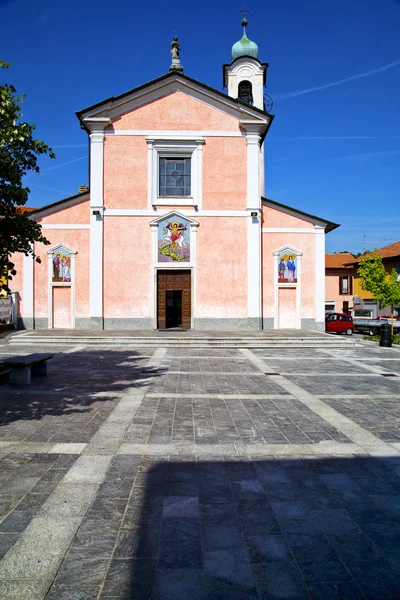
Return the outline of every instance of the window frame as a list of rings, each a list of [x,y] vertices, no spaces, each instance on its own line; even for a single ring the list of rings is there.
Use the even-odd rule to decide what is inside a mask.
[[[202,152],[204,141],[202,138],[185,138],[181,137],[159,138],[146,138],[146,142],[148,147],[148,200],[149,208],[155,209],[159,206],[194,206],[201,210],[202,202]],[[190,196],[159,196],[160,167],[160,158],[191,158],[191,165]]]
[[[351,275],[340,275],[339,278],[339,295],[344,296],[351,296],[353,293],[353,276]],[[347,290],[345,293],[343,290],[343,283],[344,279],[347,279]]]

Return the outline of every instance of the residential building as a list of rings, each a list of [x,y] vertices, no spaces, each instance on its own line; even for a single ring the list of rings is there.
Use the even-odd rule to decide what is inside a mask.
[[[325,254],[325,312],[328,313],[336,312],[345,313],[349,312],[353,305],[354,266],[348,262],[354,261],[353,255],[349,253],[339,253],[335,254]]]
[[[358,272],[358,264],[362,256],[349,263],[354,270],[354,316],[360,316],[374,318],[381,316],[386,316],[390,315],[391,311],[390,307],[380,308],[372,293],[361,289],[360,279]],[[388,274],[392,272],[394,267],[398,275],[400,284],[400,241],[394,243],[376,250],[382,258],[385,269]],[[400,306],[394,306],[394,316],[400,316]]]

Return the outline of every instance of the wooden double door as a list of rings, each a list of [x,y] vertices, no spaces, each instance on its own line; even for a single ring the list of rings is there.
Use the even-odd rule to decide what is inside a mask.
[[[178,328],[187,329],[191,328],[191,270],[159,270],[157,273],[157,325],[158,329]]]

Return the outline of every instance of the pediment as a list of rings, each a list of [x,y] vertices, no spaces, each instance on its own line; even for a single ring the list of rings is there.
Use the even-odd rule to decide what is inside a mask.
[[[178,92],[188,95],[200,101],[242,121],[252,121],[267,129],[271,122],[273,117],[264,111],[232,98],[225,94],[180,73],[168,73],[168,74],[119,96],[111,98],[76,113],[85,128],[89,129],[91,120],[106,119],[113,121],[123,115],[166,96]]]
[[[162,222],[166,220],[170,221],[174,220],[175,221],[186,221],[192,227],[199,227],[199,222],[185,215],[184,215],[177,211],[174,210],[167,213],[165,213],[150,222],[149,225],[152,227],[156,227]]]
[[[58,251],[62,249],[67,251],[70,255],[75,255],[77,252],[65,244],[64,243],[60,243],[52,247],[48,250],[45,252],[49,255],[53,254]]]
[[[274,251],[273,254],[274,256],[278,256],[284,253],[293,255],[297,256],[301,256],[304,254],[299,250],[298,250],[292,246],[286,245]]]

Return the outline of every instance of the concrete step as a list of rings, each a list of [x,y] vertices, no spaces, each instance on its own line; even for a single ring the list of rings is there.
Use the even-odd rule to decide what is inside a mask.
[[[269,348],[286,347],[301,348],[307,347],[316,348],[343,348],[357,345],[354,339],[342,337],[333,338],[327,336],[315,337],[252,337],[243,336],[227,337],[189,337],[181,338],[177,336],[170,337],[156,336],[149,337],[135,336],[55,336],[17,335],[10,338],[9,343],[13,345],[69,345],[138,347],[139,348],[180,347],[200,348],[205,347],[219,347],[230,348],[234,347],[251,348]]]

